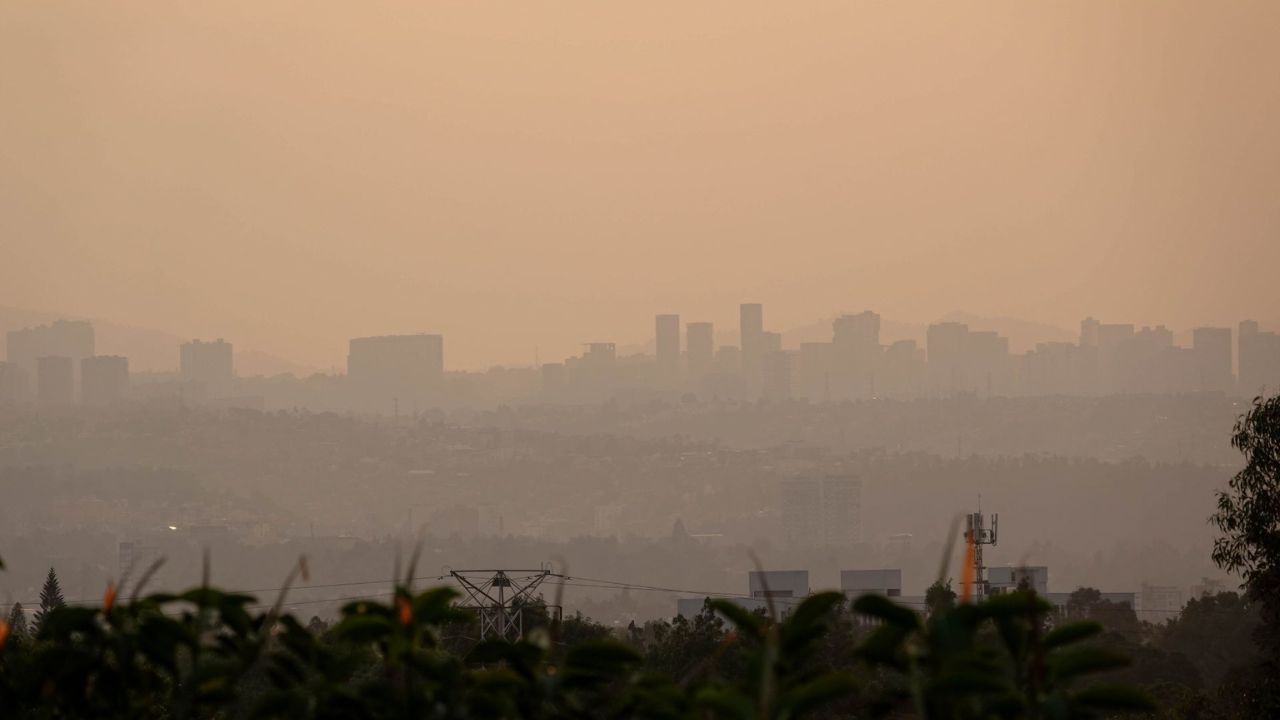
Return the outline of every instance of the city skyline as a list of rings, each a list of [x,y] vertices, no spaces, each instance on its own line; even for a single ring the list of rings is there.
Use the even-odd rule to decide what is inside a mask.
[[[558,355],[550,346],[535,345],[523,354],[514,348],[504,355],[510,358],[468,362],[458,346],[474,345],[478,333],[472,330],[455,337],[431,327],[391,328],[383,332],[361,331],[346,337],[333,336],[334,355],[319,363],[248,344],[234,334],[220,331],[201,335],[178,329],[145,327],[118,319],[0,306],[0,343],[6,342],[5,331],[41,326],[61,320],[91,322],[96,329],[104,325],[130,333],[154,334],[180,344],[206,337],[225,337],[236,344],[237,366],[242,352],[253,356],[252,366],[265,365],[298,375],[339,372],[346,366],[349,342],[352,338],[426,334],[448,336],[450,346],[445,371],[477,372],[499,367],[531,367],[579,355],[590,342],[608,341],[616,345],[620,354],[654,354],[656,349],[654,323],[657,316],[667,314],[679,317],[681,356],[686,352],[685,333],[687,324],[710,324],[714,329],[713,348],[739,344],[740,302],[714,313],[699,316],[680,309],[652,312],[639,319],[627,318],[626,330],[605,330],[567,344],[564,355]],[[1010,352],[1018,354],[1033,350],[1038,343],[1078,340],[1080,321],[1087,318],[1130,324],[1136,327],[1168,327],[1176,345],[1191,345],[1196,328],[1231,328],[1234,337],[1239,322],[1254,321],[1265,331],[1280,331],[1280,318],[1268,322],[1263,307],[1252,314],[1195,325],[1173,323],[1166,319],[1144,320],[1088,311],[1066,326],[1006,313],[982,315],[958,309],[924,320],[892,316],[873,306],[832,311],[790,324],[775,319],[769,303],[757,303],[764,306],[769,318],[766,324],[781,334],[785,349],[796,350],[805,342],[831,341],[832,324],[841,317],[867,312],[878,313],[883,324],[881,339],[887,345],[900,340],[915,340],[924,346],[929,325],[958,321],[970,325],[972,330],[994,330],[1009,339]],[[141,372],[178,372],[179,356],[175,349],[170,360],[155,366],[144,361]],[[133,338],[119,338],[100,354],[132,356],[127,345]],[[5,311],[25,319],[6,323]],[[154,346],[156,337],[147,337]]]
[[[60,321],[5,332],[5,361],[0,363],[0,403],[21,404],[35,400],[38,407],[51,409],[149,399],[263,410],[285,406],[352,410],[399,416],[462,407],[482,408],[509,403],[594,403],[617,400],[803,401],[820,403],[873,399],[1005,398],[1213,392],[1243,398],[1280,386],[1280,334],[1250,319],[1231,327],[1198,327],[1190,330],[1190,342],[1179,342],[1170,328],[1083,318],[1076,338],[1037,342],[1027,350],[1012,349],[1007,335],[954,320],[928,324],[923,341],[884,336],[882,317],[871,309],[835,317],[824,337],[787,343],[782,332],[770,331],[763,303],[740,303],[736,344],[717,344],[714,322],[681,320],[679,314],[656,313],[651,346],[619,350],[616,342],[599,339],[582,344],[582,353],[533,365],[472,372],[448,367],[443,334],[419,333],[350,338],[345,372],[286,377],[307,381],[302,390],[287,390],[279,379],[237,374],[233,342],[192,340],[179,343],[180,367],[176,375],[141,374],[133,391],[128,357],[96,352],[97,335],[91,321]]]
[[[471,368],[568,355],[585,338],[644,338],[657,311],[728,324],[740,298],[767,304],[776,329],[810,323],[816,311],[876,307],[885,317],[925,322],[960,308],[986,317],[1009,312],[1068,328],[1088,314],[1177,327],[1224,325],[1276,309],[1271,271],[1280,261],[1280,219],[1274,197],[1280,165],[1280,99],[1271,72],[1280,62],[1280,5],[1242,1],[1231,14],[1205,3],[1009,4],[997,12],[877,3],[821,3],[803,13],[756,1],[718,7],[633,7],[610,14],[590,3],[570,2],[558,13],[513,7],[496,17],[480,6],[396,8],[395,15],[260,7],[79,7],[11,2],[0,9],[0,100],[17,111],[0,116],[0,304],[111,318],[197,337],[235,337],[239,344],[319,367],[340,366],[347,337],[425,331],[447,335],[454,366]]]

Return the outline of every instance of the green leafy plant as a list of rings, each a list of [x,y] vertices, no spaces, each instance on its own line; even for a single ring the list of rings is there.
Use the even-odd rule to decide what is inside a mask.
[[[878,706],[884,709],[911,707],[918,717],[939,719],[992,718],[1091,718],[1124,711],[1154,710],[1153,702],[1134,689],[1116,685],[1084,684],[1089,676],[1125,666],[1127,659],[1087,641],[1103,630],[1096,622],[1067,623],[1045,633],[1050,604],[1028,591],[994,595],[979,604],[963,604],[931,613],[927,620],[881,596],[864,596],[854,601],[854,610],[879,623],[857,653],[867,664],[889,671],[890,677]]]

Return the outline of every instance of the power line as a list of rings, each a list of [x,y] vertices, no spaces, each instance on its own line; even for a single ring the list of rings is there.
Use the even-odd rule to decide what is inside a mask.
[[[567,588],[600,589],[678,594],[716,598],[741,599],[756,599],[751,594],[698,590],[651,585],[604,579],[562,575],[551,573],[549,577],[560,578],[559,582],[548,580],[545,585]],[[287,607],[368,599],[384,596],[385,591],[358,595],[303,599],[294,601],[285,600],[280,606]],[[387,577],[375,580],[356,581],[289,586],[289,592],[389,583]],[[284,591],[284,586],[277,587],[225,590],[229,594],[251,594]],[[1173,616],[1181,615],[1182,610],[1166,610],[1130,608],[1136,613],[1163,614]],[[411,577],[408,582],[441,581],[450,579],[450,575],[424,576]],[[86,605],[101,604],[102,598],[66,600],[66,605]],[[20,602],[25,606],[36,607],[40,604],[38,600],[0,603],[0,607],[9,608]],[[924,607],[923,601],[908,602],[899,597],[892,599],[897,603],[914,607]],[[275,602],[246,605],[247,610],[274,607]]]
[[[295,591],[359,586],[394,582],[384,578],[375,580],[357,581],[317,584],[284,586],[259,588],[220,590],[228,594],[250,594],[272,592],[279,592],[284,590]],[[63,601],[67,605],[86,605],[102,603],[102,598],[83,598]],[[0,602],[0,607],[8,608],[20,603],[26,606],[35,606],[39,605],[39,600]],[[434,580],[438,581],[448,579],[446,575],[438,576],[419,576],[410,578],[410,582],[414,582]]]

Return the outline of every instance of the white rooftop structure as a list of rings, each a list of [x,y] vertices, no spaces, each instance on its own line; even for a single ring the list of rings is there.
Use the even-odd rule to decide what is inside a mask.
[[[753,598],[801,598],[810,594],[809,583],[809,574],[807,570],[791,570],[787,571],[749,571],[749,583],[748,594]]]
[[[1012,592],[1024,584],[1039,595],[1044,596],[1048,595],[1048,580],[1049,570],[1047,566],[997,566],[987,568],[987,579],[991,593]]]
[[[853,598],[868,594],[878,594],[890,597],[900,597],[902,589],[901,569],[874,569],[872,570],[844,570],[840,572],[840,589],[846,596]]]

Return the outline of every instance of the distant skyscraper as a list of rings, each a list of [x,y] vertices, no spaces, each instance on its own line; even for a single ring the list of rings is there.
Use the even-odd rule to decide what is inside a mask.
[[[993,331],[970,331],[965,338],[964,357],[965,369],[964,374],[967,381],[966,391],[973,392],[985,397],[1004,395],[1009,391],[1012,383],[1012,377],[1008,347],[1008,340]]]
[[[709,322],[693,322],[686,325],[686,352],[688,372],[691,379],[696,380],[706,375],[711,369],[714,359],[714,331],[713,324]]]
[[[1110,381],[1110,391],[1120,393],[1146,393],[1163,392],[1169,389],[1171,372],[1170,359],[1175,356],[1172,332],[1163,326],[1145,327],[1126,336],[1126,328],[1133,329],[1130,325],[1114,326],[1103,325],[1100,329],[1100,352],[1106,351],[1104,368],[1108,370]],[[1112,344],[1112,340],[1103,338],[1109,327],[1120,328],[1114,331],[1119,339]]]
[[[0,362],[0,405],[15,404],[26,400],[29,396],[29,376],[26,370],[15,363],[7,362]]]
[[[869,397],[876,393],[876,379],[881,370],[883,351],[879,341],[881,318],[877,313],[866,311],[861,313],[841,315],[833,323],[833,345],[835,356],[835,366],[833,376],[835,390],[837,398],[856,397]]]
[[[918,347],[916,340],[900,340],[889,345],[884,354],[882,392],[889,397],[917,397],[925,392],[927,363],[925,350]]]
[[[81,404],[99,406],[108,405],[123,399],[127,391],[129,381],[128,358],[119,356],[95,356],[81,359]]]
[[[741,348],[737,346],[727,345],[723,345],[716,348],[715,359],[715,364],[720,371],[734,373],[740,372],[742,367],[742,361]]]
[[[929,325],[926,334],[926,345],[930,391],[934,394],[941,396],[949,396],[963,392],[967,386],[965,374],[965,351],[968,328],[965,324],[954,322],[945,322]]]
[[[542,388],[545,393],[552,395],[557,394],[563,390],[565,383],[565,367],[564,363],[546,363],[541,366],[542,380]]]
[[[799,352],[794,359],[792,376],[793,384],[793,391],[797,397],[817,402],[831,400],[832,380],[835,364],[833,347],[831,343],[823,342],[800,342]]]
[[[779,350],[766,352],[762,359],[761,384],[761,395],[765,398],[778,401],[790,399],[793,393],[792,384],[792,354]]]
[[[602,372],[612,372],[616,365],[616,344],[609,342],[593,342],[587,344],[583,357],[583,367],[588,370]]]
[[[678,314],[659,314],[655,319],[656,351],[656,362],[660,384],[671,386],[679,381],[681,362],[680,333],[680,319]]]
[[[1239,386],[1240,393],[1250,398],[1264,392],[1273,394],[1280,390],[1280,334],[1260,331],[1258,323],[1254,321],[1244,321],[1239,324],[1238,340]]]
[[[410,411],[424,409],[430,394],[437,389],[443,378],[443,339],[441,335],[424,334],[354,338],[349,341],[348,378],[362,405],[366,405],[379,412]]]
[[[847,314],[839,316],[833,323],[833,344],[839,347],[845,347],[862,349],[879,348],[881,319],[877,313],[870,311],[866,311],[856,314]]]
[[[1198,384],[1196,389],[1229,392],[1234,391],[1232,332],[1230,328],[1201,327],[1193,330],[1193,347]]]
[[[45,356],[37,359],[37,395],[41,405],[52,406],[64,406],[72,404],[74,400],[74,364],[71,358],[63,356]]]
[[[1092,317],[1088,317],[1081,321],[1081,327],[1079,343],[1080,347],[1097,347],[1099,340],[1099,329],[1100,323]]]
[[[780,333],[774,332],[763,332],[760,336],[760,348],[762,356],[770,353],[782,351],[782,337]]]
[[[1082,368],[1081,360],[1084,354],[1097,348],[1089,346],[1080,346],[1067,342],[1039,343],[1023,357],[1020,382],[1020,389],[1023,394],[1035,396],[1050,395],[1069,395],[1081,392]]]
[[[232,344],[220,338],[214,341],[208,342],[193,340],[180,346],[180,374],[185,381],[201,384],[211,389],[225,389],[232,381],[234,377]]]
[[[1097,347],[1097,362],[1096,385],[1103,394],[1123,392],[1124,383],[1121,354],[1123,346],[1135,336],[1135,327],[1131,324],[1098,324],[1096,329]]]
[[[763,337],[763,309],[761,304],[755,303],[740,304],[740,344],[742,369],[749,386],[757,385],[760,369],[760,360],[764,353],[762,345]]]

